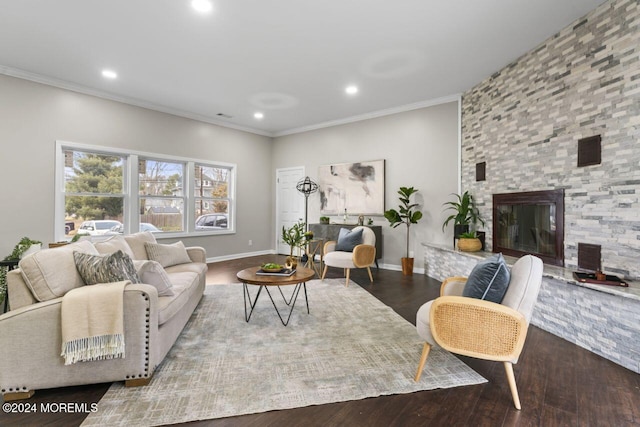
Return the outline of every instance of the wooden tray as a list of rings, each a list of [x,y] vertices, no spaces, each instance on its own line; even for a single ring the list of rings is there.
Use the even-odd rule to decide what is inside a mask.
[[[573,275],[576,280],[580,282],[587,283],[613,286],[628,287],[628,284],[618,277],[613,275],[605,275],[605,280],[597,280],[595,273],[591,273],[573,272]]]

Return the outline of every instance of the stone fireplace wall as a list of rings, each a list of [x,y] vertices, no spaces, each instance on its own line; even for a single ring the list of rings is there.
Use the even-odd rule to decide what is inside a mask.
[[[488,248],[492,248],[492,194],[497,193],[543,190],[565,188],[565,267],[577,267],[577,243],[601,244],[605,271],[634,279],[640,278],[640,2],[636,0],[612,0],[603,4],[465,93],[462,98],[462,188],[473,193],[486,226]],[[577,140],[594,135],[602,135],[602,163],[594,166],[577,167]],[[486,162],[486,180],[476,182],[476,163]]]

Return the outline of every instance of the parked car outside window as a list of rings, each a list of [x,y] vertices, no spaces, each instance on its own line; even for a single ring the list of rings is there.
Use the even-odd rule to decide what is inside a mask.
[[[113,227],[122,226],[121,222],[114,220],[93,220],[89,221],[84,221],[81,225],[76,234],[83,235],[102,235],[107,234]]]
[[[199,216],[196,220],[195,225],[196,230],[217,229],[228,229],[228,218],[227,214],[217,213],[219,214],[207,214]]]
[[[139,231],[144,232],[148,231],[154,233],[158,232],[162,232],[164,231],[157,228],[157,227],[150,223],[140,223]],[[107,234],[123,234],[124,232],[124,226],[121,224],[115,226],[111,228],[109,233]]]

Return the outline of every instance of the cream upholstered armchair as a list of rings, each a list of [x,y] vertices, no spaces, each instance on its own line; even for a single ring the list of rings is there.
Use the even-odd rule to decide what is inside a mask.
[[[362,226],[352,228],[351,233],[358,233],[362,229],[362,243],[355,245],[352,252],[347,251],[337,250],[338,245],[338,241],[329,241],[324,244],[323,259],[325,265],[322,276],[322,280],[324,280],[329,267],[336,267],[345,269],[346,277],[346,286],[348,286],[350,277],[350,268],[366,268],[371,282],[373,282],[373,277],[370,268],[371,265],[375,263],[376,257],[376,251],[375,246],[376,238],[374,233],[369,227]]]
[[[432,345],[438,345],[450,352],[486,360],[503,361],[515,408],[522,409],[519,398],[512,365],[517,362],[524,345],[529,323],[541,284],[543,265],[541,259],[527,254],[515,262],[511,271],[510,282],[501,304],[462,296],[466,278],[462,277],[447,278],[442,284],[440,297],[423,305],[417,312],[416,325],[418,333],[425,341],[415,380],[419,380]]]

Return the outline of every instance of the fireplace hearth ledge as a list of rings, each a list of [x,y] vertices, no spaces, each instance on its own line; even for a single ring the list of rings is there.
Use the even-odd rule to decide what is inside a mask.
[[[540,328],[625,367],[640,374],[640,341],[634,338],[640,336],[640,281],[628,281],[629,288],[583,283],[573,279],[573,269],[544,265],[542,285],[531,323]],[[454,249],[449,245],[434,243],[423,243],[425,274],[438,280],[442,280],[451,276],[467,276],[478,261],[493,256],[492,252],[464,252]],[[511,266],[518,258],[505,256],[506,263]]]

